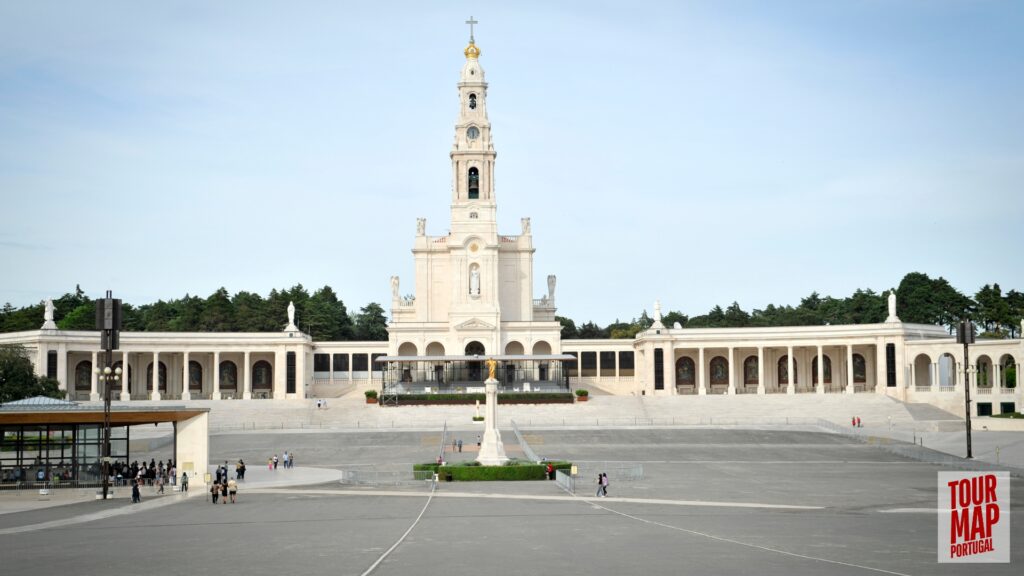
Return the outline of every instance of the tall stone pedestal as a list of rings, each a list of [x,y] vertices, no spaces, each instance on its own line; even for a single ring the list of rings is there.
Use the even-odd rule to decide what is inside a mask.
[[[496,423],[497,387],[499,382],[495,379],[487,379],[485,383],[485,393],[486,399],[484,427],[479,454],[476,460],[483,465],[502,465],[508,461]]]

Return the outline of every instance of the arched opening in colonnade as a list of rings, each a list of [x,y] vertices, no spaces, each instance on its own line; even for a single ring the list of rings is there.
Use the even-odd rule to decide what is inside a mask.
[[[991,388],[993,383],[992,374],[992,362],[989,356],[985,355],[981,355],[975,360],[976,376],[976,384],[978,388]]]
[[[759,366],[759,361],[757,356],[751,355],[744,360],[743,367],[743,385],[755,385],[759,384],[760,375]]]
[[[1004,388],[1016,388],[1017,376],[1017,367],[1014,356],[1005,353],[1000,359],[999,364],[1000,368],[999,373],[999,385]]]
[[[789,358],[787,355],[783,355],[778,361],[777,373],[778,375],[778,382],[780,386],[784,386],[790,384],[789,373]],[[794,358],[793,367],[793,377],[792,382],[794,385],[798,383],[798,367]]]
[[[88,360],[77,363],[75,370],[74,389],[77,392],[82,392],[89,393],[91,390],[92,374],[93,367],[91,361]]]
[[[259,360],[252,366],[252,390],[254,398],[268,398],[272,395],[273,385],[273,369],[269,362],[263,360]]]
[[[916,388],[930,388],[932,384],[932,376],[931,359],[929,355],[922,353],[915,357],[913,364],[913,383]]]
[[[467,364],[467,370],[469,381],[482,381],[482,361],[469,361]],[[465,348],[465,355],[470,356],[481,356],[485,355],[485,348],[483,344],[478,341],[470,341]]]
[[[416,345],[411,342],[404,342],[399,346],[398,351],[398,356],[416,356],[418,351]]]
[[[943,388],[951,388],[955,386],[958,376],[958,365],[955,357],[951,353],[945,352],[939,358],[939,376],[938,385]]]
[[[219,386],[221,391],[225,391],[237,393],[238,387],[238,375],[237,366],[233,361],[225,360],[220,363],[219,369],[220,373],[219,378]]]
[[[694,360],[686,355],[677,359],[675,367],[676,375],[676,386],[694,387],[696,384],[696,369]]]
[[[194,392],[201,394],[203,386],[203,370],[202,365],[198,362],[190,359],[189,364],[189,380],[188,387],[190,394]]]

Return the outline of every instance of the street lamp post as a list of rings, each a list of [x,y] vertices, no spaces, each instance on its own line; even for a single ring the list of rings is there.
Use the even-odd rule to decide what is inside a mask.
[[[966,446],[966,458],[972,459],[972,445],[970,384],[969,369],[968,350],[969,344],[975,343],[975,329],[973,324],[970,320],[966,319],[960,322],[957,337],[957,342],[963,344],[963,364],[965,399]]]
[[[104,368],[94,368],[98,380],[103,383],[105,389],[104,398],[104,424],[103,447],[103,464],[102,468],[103,478],[103,500],[107,499],[109,490],[109,481],[111,470],[111,437],[110,422],[111,400],[111,390],[116,383],[120,381],[122,370],[121,366],[111,370],[112,350],[107,348]]]
[[[103,381],[105,386],[104,399],[103,475],[103,500],[107,499],[109,491],[111,441],[110,433],[111,391],[114,383],[119,381],[122,374],[122,368],[111,369],[113,350],[119,348],[119,334],[121,326],[121,299],[112,299],[112,292],[108,290],[104,299],[96,300],[96,328],[101,331],[101,347],[105,352],[104,369],[95,368],[98,379]]]

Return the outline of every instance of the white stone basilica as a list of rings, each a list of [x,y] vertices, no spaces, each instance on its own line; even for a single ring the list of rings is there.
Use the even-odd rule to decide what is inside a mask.
[[[894,296],[890,295],[888,320],[881,324],[799,327],[687,329],[664,326],[656,304],[654,326],[630,340],[560,340],[560,325],[555,319],[555,276],[546,276],[546,293],[534,299],[533,245],[529,219],[524,217],[519,235],[499,235],[494,177],[496,154],[487,113],[487,87],[478,49],[471,36],[458,84],[459,111],[452,151],[451,233],[441,236],[428,236],[426,220],[418,219],[412,253],[415,260],[415,297],[401,297],[398,277],[391,278],[392,300],[388,342],[318,342],[298,330],[291,315],[282,333],[123,333],[115,361],[129,373],[114,392],[117,400],[249,400],[329,397],[379,387],[387,378],[381,358],[422,358],[421,367],[400,372],[401,382],[439,386],[479,378],[479,372],[451,370],[451,365],[469,358],[495,357],[503,363],[502,381],[517,389],[544,380],[615,395],[796,394],[878,394],[909,402],[926,402],[963,414],[964,385],[971,386],[976,414],[995,414],[1019,409],[1024,403],[1023,386],[1009,387],[1005,368],[1024,363],[1023,340],[978,340],[964,365],[961,346],[940,326],[908,324],[899,320]],[[49,311],[41,330],[0,335],[0,344],[20,344],[31,350],[38,373],[57,378],[72,400],[99,400],[103,391],[92,370],[102,359],[97,332],[58,330]],[[575,357],[563,372],[555,373],[564,355]],[[523,367],[519,356],[533,356],[535,364]]]

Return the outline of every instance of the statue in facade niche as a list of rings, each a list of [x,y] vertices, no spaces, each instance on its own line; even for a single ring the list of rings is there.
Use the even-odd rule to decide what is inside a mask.
[[[426,218],[417,218],[416,231],[417,236],[424,236],[425,234]]]
[[[531,234],[531,223],[529,217],[524,217],[526,218],[521,218],[522,234],[527,235]]]
[[[399,276],[393,275],[390,280],[392,292],[392,300],[399,300],[400,296],[399,287]]]
[[[480,295],[480,274],[478,269],[474,267],[470,273],[470,294],[476,296]]]

